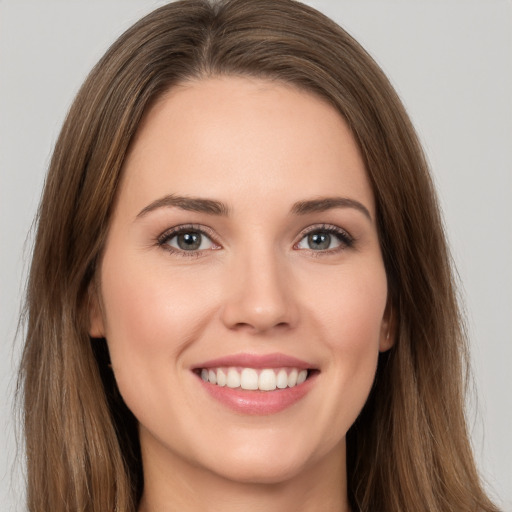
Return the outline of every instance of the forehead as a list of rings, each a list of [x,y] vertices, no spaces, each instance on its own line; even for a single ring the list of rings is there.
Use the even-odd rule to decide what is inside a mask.
[[[279,198],[282,202],[299,200],[293,194],[312,197],[339,194],[349,194],[366,201],[369,210],[373,211],[373,197],[358,147],[344,119],[328,102],[312,94],[280,82],[240,77],[221,77],[188,82],[172,88],[157,101],[146,114],[140,126],[124,165],[120,195],[134,195],[130,202],[154,200],[157,194],[203,195],[229,202],[235,201],[237,191],[241,193],[250,190],[254,198]]]

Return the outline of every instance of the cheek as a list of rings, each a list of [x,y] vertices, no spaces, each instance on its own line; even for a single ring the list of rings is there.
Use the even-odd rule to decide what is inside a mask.
[[[212,311],[212,298],[204,286],[204,281],[182,271],[173,273],[169,269],[145,264],[137,257],[109,258],[107,254],[102,267],[102,293],[105,315],[105,330],[111,358],[117,381],[123,396],[130,393],[136,381],[138,386],[146,387],[145,391],[150,397],[154,391],[149,389],[149,384],[155,375],[160,375],[159,370],[172,378],[181,363],[180,355],[195,338]]]
[[[382,334],[385,329],[383,317],[387,299],[387,288],[385,274],[382,272],[367,280],[352,278],[345,280],[343,291],[338,298],[337,307],[331,307],[331,324],[330,331],[333,335],[329,337],[334,357],[338,360],[340,369],[343,373],[343,378],[353,379],[354,386],[358,383],[369,390],[374,377]]]
[[[323,409],[324,421],[329,421],[334,427],[331,432],[335,443],[337,432],[346,432],[354,422],[367,399],[373,383],[377,366],[380,342],[387,325],[383,319],[387,298],[387,281],[383,266],[377,265],[366,273],[346,271],[332,277],[328,293],[315,293],[311,304],[315,304],[315,309],[311,316],[316,320],[316,327],[329,350],[330,356],[329,367],[325,374],[330,376],[331,393],[325,401]]]
[[[366,348],[377,351],[382,334],[386,327],[384,316],[387,300],[387,280],[384,268],[379,259],[375,258],[377,260],[372,264],[348,266],[336,272],[332,272],[323,279],[324,287],[310,287],[309,293],[311,306],[318,323],[317,328],[322,331],[325,337],[334,350],[346,351],[356,354],[360,352],[364,352]],[[316,279],[317,284],[321,279]]]

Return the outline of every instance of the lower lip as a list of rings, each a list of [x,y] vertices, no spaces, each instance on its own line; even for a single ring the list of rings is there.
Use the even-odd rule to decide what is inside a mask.
[[[314,383],[316,376],[316,372],[304,382],[291,388],[277,389],[273,391],[243,390],[240,388],[230,388],[226,386],[220,386],[203,381],[199,376],[198,378],[199,382],[209,395],[219,402],[236,412],[249,415],[268,415],[277,413],[290,407],[302,399],[311,389]]]

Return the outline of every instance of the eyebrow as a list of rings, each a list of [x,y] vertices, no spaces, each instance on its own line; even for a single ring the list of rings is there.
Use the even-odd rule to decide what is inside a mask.
[[[144,208],[138,213],[137,218],[142,217],[155,210],[164,207],[176,207],[184,210],[204,213],[213,215],[226,216],[229,214],[229,208],[223,203],[219,201],[209,199],[181,196],[171,194],[158,199],[154,201]]]
[[[229,207],[224,203],[220,201],[210,199],[193,197],[181,196],[170,194],[158,199],[154,201],[144,208],[138,213],[136,218],[140,218],[157,209],[165,207],[176,207],[184,210],[204,213],[212,215],[225,216],[229,216]],[[362,203],[353,199],[341,197],[325,197],[321,198],[295,202],[291,209],[291,213],[298,215],[305,215],[317,212],[323,212],[337,208],[352,208],[361,212],[372,222],[372,218],[370,212]]]
[[[304,215],[316,212],[322,212],[336,208],[352,208],[357,210],[364,214],[371,222],[373,220],[368,209],[361,203],[353,199],[341,197],[326,197],[317,199],[296,202],[291,209],[292,213],[299,215]]]

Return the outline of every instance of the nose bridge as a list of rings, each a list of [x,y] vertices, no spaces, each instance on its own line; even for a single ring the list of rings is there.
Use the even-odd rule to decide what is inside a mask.
[[[286,263],[286,258],[268,242],[246,247],[243,253],[234,255],[232,267],[230,271],[229,284],[223,314],[224,321],[229,328],[245,326],[255,331],[265,331],[277,326],[291,326],[295,324],[297,317],[295,301],[290,289],[290,273]]]

